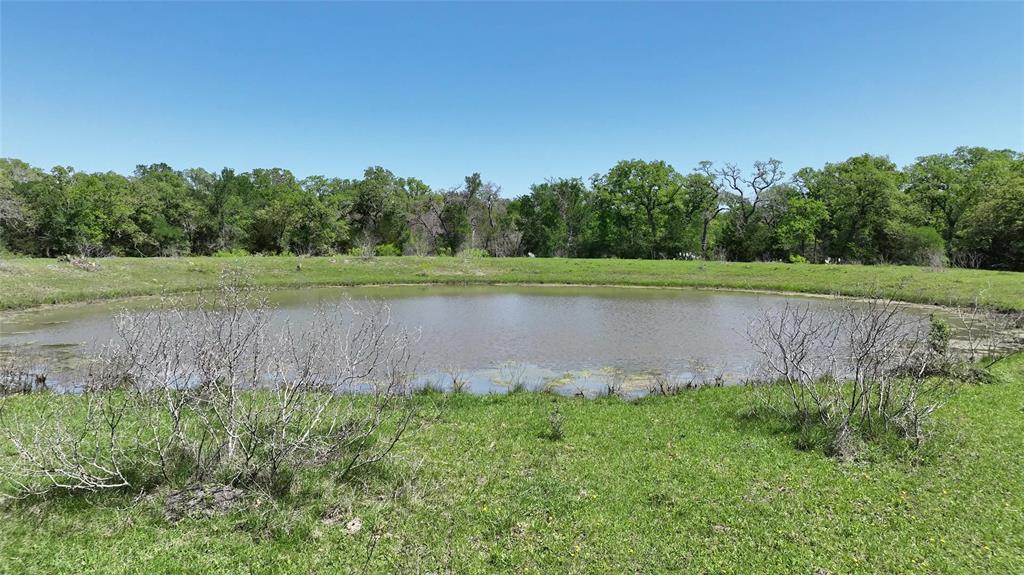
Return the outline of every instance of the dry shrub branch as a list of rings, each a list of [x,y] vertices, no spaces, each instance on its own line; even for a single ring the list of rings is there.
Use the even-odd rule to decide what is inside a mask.
[[[858,444],[894,432],[914,445],[919,445],[926,439],[929,420],[951,391],[956,380],[938,374],[937,366],[949,366],[948,350],[934,344],[939,324],[905,313],[896,301],[877,298],[865,302],[847,302],[832,310],[815,309],[808,305],[788,304],[783,308],[767,312],[751,327],[750,340],[760,353],[759,377],[750,384],[756,407],[791,418],[800,429],[823,429],[829,434],[830,452],[842,458],[854,457]]]
[[[177,485],[214,482],[277,491],[287,489],[295,471],[307,466],[337,465],[342,475],[386,457],[409,426],[413,413],[409,383],[412,334],[393,325],[387,304],[353,305],[349,303],[319,307],[301,329],[277,318],[271,305],[259,294],[230,280],[212,297],[201,297],[198,306],[175,304],[117,318],[117,338],[82,379],[77,393],[23,398],[21,405],[0,404],[0,474],[7,478],[13,494],[41,493],[55,489],[94,490],[123,487],[140,488],[157,483]]]

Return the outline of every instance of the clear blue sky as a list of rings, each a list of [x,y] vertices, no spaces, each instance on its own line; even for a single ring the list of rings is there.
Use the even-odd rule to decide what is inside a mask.
[[[328,4],[180,3],[48,4],[3,2],[1,6],[2,153],[45,167],[67,163],[79,169],[130,172],[136,164],[163,161],[175,167],[285,167],[300,175],[358,176],[367,165],[381,165],[439,188],[455,185],[473,170],[503,186],[507,196],[523,194],[531,183],[555,176],[588,176],[626,158],[662,159],[687,172],[703,159],[744,164],[774,155],[790,171],[865,152],[887,154],[899,164],[965,144],[1024,149],[1024,3],[800,4],[493,4]]]

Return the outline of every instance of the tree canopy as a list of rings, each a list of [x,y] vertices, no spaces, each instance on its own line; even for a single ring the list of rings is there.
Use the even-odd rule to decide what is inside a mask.
[[[33,256],[82,255],[162,256],[227,252],[329,254],[372,248],[382,254],[451,255],[470,248],[496,256],[534,254],[538,256],[810,261],[952,265],[1024,271],[1024,155],[1015,151],[962,146],[951,153],[923,156],[901,169],[885,156],[862,155],[787,174],[780,161],[771,158],[743,167],[702,162],[684,173],[664,161],[624,160],[586,180],[579,177],[553,178],[532,186],[528,193],[512,199],[502,196],[500,187],[473,172],[459,186],[434,190],[417,178],[398,176],[381,166],[368,167],[359,179],[344,179],[315,175],[300,179],[284,168],[255,169],[241,174],[227,167],[216,174],[200,168],[177,170],[165,164],[139,165],[131,175],[79,172],[66,165],[44,170],[14,158],[0,159],[0,250]]]

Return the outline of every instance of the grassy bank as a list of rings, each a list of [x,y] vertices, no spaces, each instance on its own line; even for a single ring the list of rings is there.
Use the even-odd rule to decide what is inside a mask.
[[[711,389],[630,403],[614,400],[587,401],[528,394],[499,397],[455,396],[433,422],[407,435],[396,461],[362,478],[358,485],[339,484],[324,470],[299,477],[291,495],[281,500],[251,498],[228,515],[170,523],[163,516],[162,493],[61,496],[0,506],[0,573],[302,573],[387,572],[704,573],[1012,573],[1024,565],[1024,460],[1018,454],[1024,442],[1024,356],[1000,366],[1002,384],[966,387],[938,414],[942,431],[927,459],[915,465],[886,454],[855,464],[840,464],[817,452],[796,450],[793,436],[768,423],[741,417],[747,403],[742,388]],[[555,403],[564,418],[564,438],[555,442],[545,436]],[[358,516],[362,528],[351,533],[345,525]]]
[[[867,295],[880,291],[906,301],[944,305],[969,302],[982,293],[985,304],[1002,309],[1024,309],[1024,273],[953,269],[936,270],[903,266],[833,266],[801,264],[670,261],[503,258],[428,258],[406,257],[380,258],[368,261],[350,257],[317,258],[271,257],[249,257],[241,258],[111,258],[96,260],[97,268],[91,271],[63,261],[40,259],[0,259],[0,309],[16,309],[40,305],[207,289],[216,285],[221,270],[232,267],[245,269],[258,284],[270,287],[415,283],[467,284],[578,284],[722,288],[784,291],[819,294]]]

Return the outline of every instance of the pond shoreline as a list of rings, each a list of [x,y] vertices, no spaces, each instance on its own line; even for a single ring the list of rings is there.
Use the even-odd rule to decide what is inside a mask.
[[[299,288],[309,286],[464,285],[581,286],[712,289],[826,297],[839,296],[861,298],[877,293],[903,302],[939,306],[968,305],[980,296],[989,309],[1024,311],[1024,273],[948,268],[937,269],[906,266],[833,265],[644,260],[529,258],[494,258],[380,257],[370,260],[347,257],[252,256],[233,258],[203,257],[161,258],[102,258],[87,269],[53,259],[0,258],[0,309],[14,310],[153,295],[187,293],[215,288],[223,272],[237,269],[248,275],[254,285],[270,288]]]
[[[422,385],[442,387],[456,378],[475,393],[501,392],[501,382],[513,382],[510,387],[560,388],[559,394],[615,389],[634,395],[653,386],[652,373],[668,378],[674,384],[739,383],[752,376],[755,360],[749,339],[751,326],[768,310],[793,305],[814,310],[837,310],[868,303],[860,297],[755,290],[568,284],[512,284],[470,285],[393,283],[371,286],[327,286],[267,289],[262,292],[276,323],[303,326],[317,310],[332,309],[332,302],[387,302],[397,324],[423,334],[417,340],[422,348]],[[190,306],[197,296],[187,293],[175,296],[143,296],[33,308],[0,314],[7,328],[0,335],[0,348],[23,345],[22,352],[65,371],[83,356],[100,351],[94,346],[115,336],[110,319],[124,311],[139,312],[152,308]],[[956,325],[957,316],[936,305],[895,302],[902,312],[924,323],[932,312]]]
[[[254,496],[228,514],[173,523],[165,519],[165,499],[172,490],[164,485],[143,493],[125,490],[84,496],[11,501],[0,506],[0,540],[23,553],[8,554],[5,566],[16,572],[131,572],[140,562],[158,563],[169,571],[214,572],[228,564],[291,564],[303,572],[386,571],[404,541],[445,550],[456,527],[457,541],[488,542],[498,520],[516,528],[517,545],[531,550],[549,546],[553,572],[612,564],[609,571],[645,561],[656,571],[677,572],[680,546],[692,544],[707,565],[737,572],[769,572],[774,566],[757,562],[784,535],[796,558],[772,572],[789,573],[801,566],[827,565],[834,572],[865,573],[867,564],[885,572],[926,573],[925,560],[951,573],[1010,572],[1021,560],[1019,495],[1024,489],[1024,459],[1010,456],[1024,437],[1020,410],[1020,386],[1024,384],[1024,358],[1018,357],[998,365],[1003,384],[965,386],[936,416],[954,440],[940,436],[945,452],[913,465],[884,452],[855,463],[839,464],[818,451],[796,448],[797,436],[774,421],[749,417],[748,396],[742,388],[718,388],[627,402],[605,397],[596,401],[529,393],[495,396],[420,396],[415,399],[428,416],[443,402],[446,412],[411,430],[396,447],[397,458],[358,490],[342,491],[330,471],[310,471],[297,476],[294,495],[282,506]],[[430,488],[413,492],[415,504],[391,496],[414,470]],[[460,547],[466,572],[494,569],[487,553]],[[368,568],[362,563],[367,545],[381,525],[383,557]],[[9,405],[23,414],[37,413],[43,396],[10,397]],[[506,570],[529,571],[531,555],[509,559]],[[267,542],[264,524],[298,533]],[[555,419],[565,434],[555,441],[546,434]],[[357,534],[345,529],[353,516],[365,525]],[[837,513],[836,509],[860,509],[868,505],[872,513]],[[679,523],[679,531],[666,534],[667,522]],[[577,546],[579,533],[586,531],[588,545]],[[919,544],[909,552],[903,543],[911,537]]]
[[[553,289],[584,288],[634,289],[639,290],[691,291],[756,294],[776,296],[820,299],[838,301],[865,302],[872,300],[867,296],[752,288],[682,285],[607,284],[599,283],[551,283],[503,282],[481,283],[427,282],[390,282],[367,284],[338,283],[285,285],[268,285],[256,284],[256,288],[270,292],[296,291],[306,289],[364,289],[402,287],[435,287],[512,288],[516,287]],[[23,315],[58,309],[82,307],[92,305],[125,303],[142,300],[194,295],[215,291],[217,287],[202,287],[195,289],[187,289],[131,295],[91,298],[73,301],[41,304],[23,307],[0,309],[0,321],[6,320]],[[899,305],[915,309],[941,311],[955,311],[957,306],[915,302],[892,297]],[[1014,313],[1009,309],[991,308],[996,313]]]

